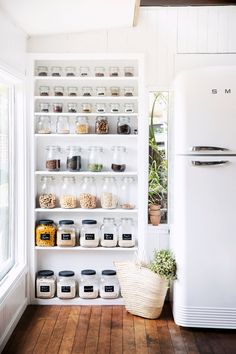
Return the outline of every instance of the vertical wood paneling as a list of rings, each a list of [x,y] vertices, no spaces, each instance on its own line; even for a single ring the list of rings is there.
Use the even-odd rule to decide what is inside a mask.
[[[218,47],[218,23],[219,17],[218,15],[219,11],[218,7],[216,7],[211,9],[210,9],[208,13],[208,51],[213,53]]]
[[[196,12],[197,14],[197,22],[193,24],[198,28],[196,28],[197,36],[196,48],[197,52],[201,52],[203,53],[207,52],[208,48],[208,18],[209,8],[207,7],[200,7],[202,8],[198,8]],[[194,38],[191,40],[193,41],[196,39]]]

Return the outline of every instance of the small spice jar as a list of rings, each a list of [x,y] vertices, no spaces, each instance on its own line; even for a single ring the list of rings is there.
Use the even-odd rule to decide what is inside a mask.
[[[89,132],[89,127],[88,118],[85,116],[80,116],[76,118],[75,127],[75,133],[80,134],[88,134]]]
[[[62,113],[63,111],[63,104],[61,103],[54,103],[53,106],[53,112],[56,113]]]
[[[102,272],[100,284],[100,297],[106,299],[111,299],[118,298],[120,290],[118,281],[115,270],[103,270]]]
[[[77,96],[78,90],[78,88],[76,87],[68,87],[68,96]]]
[[[110,67],[109,70],[109,74],[111,77],[115,77],[119,76],[119,68],[117,67]]]
[[[76,113],[78,109],[77,106],[77,104],[75,103],[68,103],[67,108],[68,106],[68,113]]]
[[[82,220],[82,226],[80,236],[80,245],[83,247],[89,247],[93,248],[94,247],[98,247],[99,243],[99,231],[98,227],[97,222],[96,220]]]
[[[75,179],[74,177],[70,177],[64,176],[63,179],[63,181],[61,189],[60,204],[61,208],[67,209],[71,209],[76,208],[77,204]]]
[[[124,67],[124,76],[127,77],[133,77],[134,75],[134,67],[128,66],[130,67],[126,66],[128,67]]]
[[[40,96],[49,96],[50,90],[49,86],[40,86],[39,88],[39,92]]]
[[[98,134],[108,134],[109,132],[109,126],[108,122],[107,117],[102,116],[98,116],[96,117],[95,128],[95,133]]]
[[[70,133],[69,122],[68,117],[63,116],[59,116],[57,119],[57,133],[60,134],[68,134]]]
[[[125,87],[124,90],[124,96],[134,96],[134,88],[132,87]]]
[[[92,87],[82,87],[82,96],[92,96]]]
[[[40,116],[39,118],[38,116],[37,126],[37,130],[36,130],[38,134],[50,134],[51,132],[51,121],[50,116]]]
[[[125,103],[124,106],[124,112],[127,113],[133,113],[134,111],[134,104],[132,103]]]
[[[134,227],[133,220],[130,218],[121,218],[121,222],[118,229],[118,245],[121,247],[133,247],[135,246],[135,242]]]
[[[89,76],[89,67],[80,67],[79,72],[80,70],[80,75],[81,77],[85,77]]]
[[[60,169],[60,147],[58,146],[47,146],[46,149],[47,153],[46,162],[46,169],[49,171],[59,171]]]
[[[120,104],[116,103],[111,103],[110,106],[110,112],[112,113],[116,113],[120,112]]]
[[[95,67],[95,76],[98,77],[104,77],[105,75],[105,68],[103,67]]]
[[[118,87],[112,87],[110,88],[111,96],[119,96],[120,94],[120,88]]]
[[[48,219],[44,220],[39,220],[39,221],[36,227],[36,246],[45,247],[51,247],[55,246],[56,236],[56,227],[53,220],[49,220]]]
[[[101,205],[103,209],[113,209],[117,207],[118,197],[118,192],[115,178],[111,177],[104,177],[103,182],[101,193]]]
[[[120,205],[122,209],[134,209],[135,207],[135,203],[134,199],[136,195],[135,182],[134,178],[132,177],[124,177],[122,180],[121,186],[120,189]]]
[[[81,276],[79,284],[79,296],[84,299],[88,299],[97,298],[98,296],[98,291],[99,285],[98,287],[98,282],[95,270],[87,269],[81,271]]]
[[[92,209],[96,208],[97,204],[97,192],[96,188],[95,179],[92,177],[84,177],[83,180],[81,187],[81,192],[79,196],[79,199],[81,208],[88,209]]]
[[[48,103],[39,103],[39,112],[46,113],[48,113],[50,110],[50,104]]]
[[[55,296],[56,284],[56,279],[54,275],[54,272],[50,270],[41,270],[37,272],[36,285],[36,296],[37,298],[48,299],[52,298]]]
[[[113,218],[104,218],[103,221],[103,223],[101,227],[101,238],[100,243],[102,247],[116,247],[117,245],[118,240],[117,231],[117,227],[115,223],[115,219]]]
[[[83,103],[81,104],[82,112],[85,113],[91,113],[92,111],[92,105],[89,103]]]
[[[54,95],[57,96],[63,96],[64,94],[64,88],[61,86],[58,86],[54,87]]]
[[[76,68],[74,67],[67,67],[66,66],[65,71],[67,77],[72,77],[76,76]]]
[[[99,96],[105,96],[106,94],[106,88],[104,87],[97,87],[96,90],[96,95]]]
[[[57,230],[57,246],[62,247],[74,247],[76,244],[76,231],[75,227],[74,222],[73,220],[60,220],[59,222],[59,226]]]
[[[68,146],[66,149],[67,153],[67,157],[66,168],[68,171],[73,172],[80,171],[81,167],[81,148],[77,146]]]
[[[59,277],[57,283],[57,297],[61,299],[70,299],[75,298],[76,294],[76,286],[75,273],[72,271],[60,271],[58,275],[59,275]]]
[[[51,176],[42,176],[40,180],[40,184],[39,188],[38,199],[40,208],[51,209],[56,207],[56,203],[55,184],[55,179]]]
[[[48,76],[48,67],[46,66],[38,66],[36,72],[37,75],[40,76]]]
[[[90,147],[89,148],[89,155],[88,170],[92,172],[101,172],[103,169],[103,148],[98,146],[92,146]]]
[[[51,75],[54,77],[58,77],[62,76],[62,68],[58,66],[53,66],[51,69]]]
[[[125,164],[126,158],[125,159],[126,148],[123,146],[113,146],[112,149],[113,152],[112,157],[111,169],[115,172],[124,172],[126,168],[126,162]]]
[[[94,106],[96,107],[96,112],[99,113],[105,113],[106,111],[106,104],[104,103],[98,103]]]
[[[130,118],[125,116],[120,116],[119,118],[118,116],[117,128],[117,132],[118,134],[122,134],[126,135],[131,134],[131,131]]]

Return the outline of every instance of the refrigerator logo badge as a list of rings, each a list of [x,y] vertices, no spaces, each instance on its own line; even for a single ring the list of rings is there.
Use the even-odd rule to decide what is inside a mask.
[[[215,89],[211,89],[211,93],[214,94],[218,94],[219,93],[218,89],[217,89],[213,88]],[[231,89],[225,89],[224,92],[224,94],[231,94]]]

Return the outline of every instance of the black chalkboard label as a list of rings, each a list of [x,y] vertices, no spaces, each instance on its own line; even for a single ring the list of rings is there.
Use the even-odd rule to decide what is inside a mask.
[[[40,292],[49,292],[50,291],[50,287],[48,286],[40,286]]]
[[[93,292],[93,286],[84,286],[84,292]]]
[[[62,286],[61,288],[61,292],[64,293],[70,293],[71,291],[71,287],[69,286]]]
[[[46,241],[46,240],[50,240],[50,234],[41,234],[40,237],[40,239]]]
[[[106,233],[104,235],[104,240],[113,240],[113,236],[115,235]]]
[[[95,240],[95,234],[85,234],[85,240]]]
[[[128,240],[126,241],[131,240],[132,240],[132,234],[122,234],[122,240]]]
[[[61,234],[61,239],[65,241],[66,240],[71,240],[71,234]]]
[[[114,292],[114,286],[105,286],[105,288],[104,286],[105,292]]]

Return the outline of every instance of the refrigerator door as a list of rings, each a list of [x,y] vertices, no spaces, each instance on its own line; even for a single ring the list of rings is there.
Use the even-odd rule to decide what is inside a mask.
[[[194,149],[197,147],[205,147],[206,149],[202,149],[199,153],[206,153],[215,154],[220,152],[227,153],[227,150],[214,150],[214,148],[227,148],[231,154],[236,152],[236,78],[236,65],[229,67],[215,67],[199,69],[184,72],[177,77],[174,86],[174,128],[173,132],[174,136],[174,152],[178,154],[198,153]]]
[[[222,328],[236,328],[236,157],[222,156],[188,156],[177,156],[175,160],[174,191],[173,212],[174,218],[171,230],[171,245],[177,260],[177,279],[174,284],[174,317],[177,324],[184,326]]]

